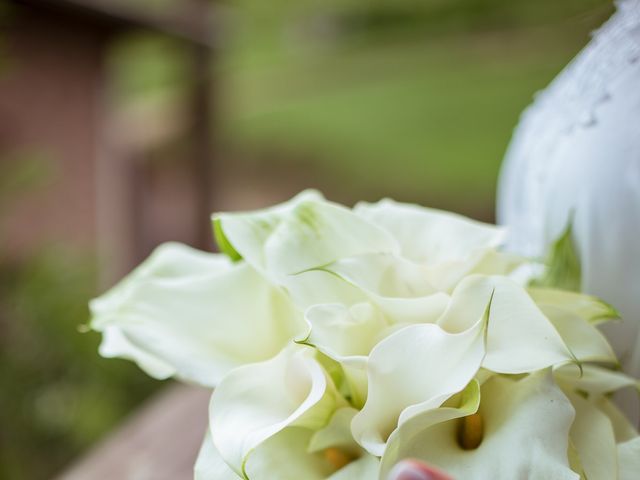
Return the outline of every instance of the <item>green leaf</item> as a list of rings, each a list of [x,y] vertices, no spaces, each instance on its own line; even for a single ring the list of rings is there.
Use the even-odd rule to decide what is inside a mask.
[[[235,262],[240,260],[243,258],[240,254],[233,246],[227,238],[224,232],[222,227],[220,218],[215,218],[212,220],[213,226],[213,230],[215,239],[218,246],[221,252],[228,256],[231,260]]]
[[[532,281],[530,286],[556,288],[573,291],[581,291],[581,270],[580,261],[572,237],[572,223],[571,219],[565,230],[557,240],[552,245],[545,262],[547,266],[545,273],[539,278]]]

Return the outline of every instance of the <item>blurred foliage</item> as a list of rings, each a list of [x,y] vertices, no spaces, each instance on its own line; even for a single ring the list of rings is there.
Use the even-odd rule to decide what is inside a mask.
[[[218,0],[219,22],[225,34],[216,71],[220,131],[216,136],[225,152],[226,168],[236,168],[235,162],[242,161],[247,172],[271,170],[295,177],[295,171],[312,171],[313,186],[348,200],[386,195],[461,211],[490,220],[499,166],[518,115],[586,43],[590,32],[604,21],[614,9],[610,0],[373,0],[299,0],[301,1]],[[161,37],[147,35],[129,39],[114,50],[113,63],[118,93],[127,102],[141,94],[159,99],[176,98],[184,81],[186,52]]]
[[[3,222],[22,198],[47,186],[55,174],[48,152],[33,147],[2,153],[0,164],[0,408],[2,423],[0,430],[0,479],[15,480],[29,480],[49,478],[108,431],[161,384],[140,373],[136,366],[123,360],[107,360],[96,355],[100,336],[94,332],[80,333],[80,327],[88,321],[88,300],[96,294],[96,277],[95,256],[50,244],[32,257],[15,258],[3,250]]]
[[[232,150],[244,152],[244,158],[258,162],[276,162],[276,166],[305,168],[315,170],[318,186],[326,190],[335,184],[348,185],[354,198],[384,195],[462,210],[478,216],[491,217],[500,162],[520,112],[532,101],[533,93],[547,85],[589,39],[588,34],[612,12],[611,2],[602,0],[400,0],[301,2],[262,2],[240,0],[228,3],[238,6],[239,27],[223,60],[221,96],[225,107],[223,128]]]
[[[46,160],[49,158],[46,152],[40,149],[30,148],[7,152],[3,152],[3,161],[0,165],[0,214],[14,201],[23,193],[36,189],[44,185],[52,175],[51,168],[52,164]]]
[[[2,423],[0,430],[0,477],[14,480],[48,478],[76,455],[83,451],[127,414],[160,384],[142,374],[133,364],[120,360],[107,360],[96,355],[100,336],[95,333],[80,333],[79,326],[86,323],[88,316],[87,302],[95,293],[95,271],[91,257],[82,258],[77,252],[50,250],[28,260],[17,262],[8,258],[0,258],[0,380]]]
[[[115,99],[125,103],[144,97],[145,101],[150,100],[164,101],[167,95],[173,97],[183,94],[190,81],[189,61],[184,45],[171,38],[164,35],[144,32],[136,32],[119,37],[111,47],[109,58],[109,69],[114,73],[112,87],[117,94]]]

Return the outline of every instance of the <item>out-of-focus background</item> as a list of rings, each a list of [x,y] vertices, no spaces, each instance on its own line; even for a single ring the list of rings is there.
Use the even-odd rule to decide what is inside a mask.
[[[590,32],[614,10],[609,0],[164,0],[6,0],[0,3],[0,396],[0,479],[47,479],[77,459],[161,386],[124,360],[104,360],[97,355],[98,334],[82,332],[88,316],[87,300],[111,285],[162,241],[177,240],[212,250],[208,213],[214,210],[252,208],[282,201],[305,187],[320,188],[329,198],[348,203],[389,197],[457,211],[492,222],[497,172],[512,130],[521,111],[588,41]]]

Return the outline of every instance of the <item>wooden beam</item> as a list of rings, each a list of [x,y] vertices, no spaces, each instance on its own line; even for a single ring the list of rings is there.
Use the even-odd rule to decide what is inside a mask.
[[[208,424],[208,405],[211,392],[203,388],[173,384],[147,403],[121,427],[109,436],[100,444],[59,476],[56,480],[116,479],[125,480],[191,480],[193,476],[193,467]]]
[[[133,27],[152,29],[195,44],[209,48],[213,48],[216,42],[216,38],[214,25],[216,16],[212,4],[208,2],[177,2],[175,7],[163,9],[145,9],[133,2],[108,0],[14,0],[15,3],[44,8],[53,11],[78,16],[83,16],[98,23],[106,24],[114,29]]]
[[[197,246],[202,249],[210,251],[213,247],[213,237],[210,216],[217,202],[213,198],[216,193],[214,183],[217,178],[215,170],[217,165],[215,154],[216,150],[214,146],[215,139],[214,96],[217,85],[212,77],[213,71],[213,52],[201,47],[193,47],[192,58],[194,84],[192,92],[192,111],[191,115],[193,119],[192,138],[192,166],[194,190],[196,206]]]

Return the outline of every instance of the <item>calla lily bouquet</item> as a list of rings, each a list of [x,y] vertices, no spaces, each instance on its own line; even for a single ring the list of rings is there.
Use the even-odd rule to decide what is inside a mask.
[[[102,333],[101,355],[130,358],[154,378],[174,377],[214,388],[210,406],[209,428],[194,471],[198,480],[265,479],[384,480],[395,463],[409,457],[429,462],[459,479],[635,479],[640,469],[640,436],[610,400],[610,393],[625,387],[637,388],[636,381],[617,370],[617,358],[596,325],[617,317],[613,308],[591,296],[545,287],[531,287],[523,273],[531,262],[501,251],[505,231],[454,214],[386,200],[373,204],[361,203],[351,209],[326,201],[318,192],[308,191],[281,205],[257,212],[216,214],[212,221],[221,254],[206,253],[173,243],[162,245],[121,283],[91,303],[92,327]]]

